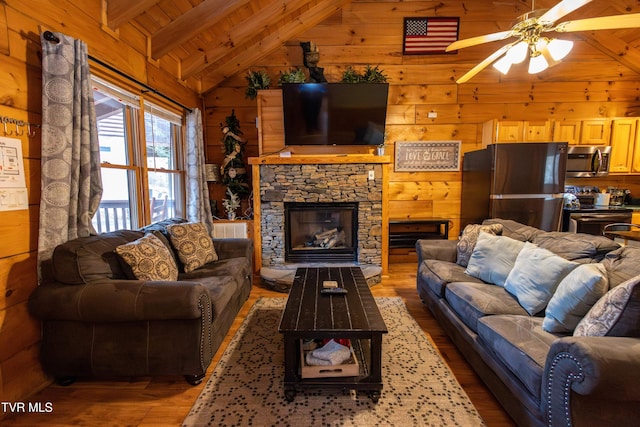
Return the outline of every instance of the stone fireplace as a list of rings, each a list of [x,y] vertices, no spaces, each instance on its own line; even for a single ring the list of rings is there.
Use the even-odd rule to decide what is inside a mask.
[[[285,209],[284,233],[285,239],[285,262],[355,262],[357,253],[358,203],[310,203],[286,202]]]
[[[262,267],[280,267],[291,263],[310,262],[298,256],[303,252],[312,251],[325,256],[311,262],[346,262],[347,258],[339,259],[344,247],[332,251],[328,248],[301,248],[300,245],[312,245],[311,241],[291,242],[298,250],[290,248],[287,255],[287,240],[291,236],[285,236],[288,221],[286,207],[315,206],[315,213],[306,213],[296,220],[316,224],[304,225],[303,233],[314,240],[317,233],[323,239],[341,238],[340,231],[344,232],[345,245],[352,243],[349,262],[361,265],[382,266],[383,233],[382,228],[383,215],[382,190],[382,165],[378,163],[279,164],[275,164],[259,164],[259,212],[255,213],[259,220],[260,251]],[[329,204],[342,207],[347,205],[354,218],[347,220],[348,213],[330,213],[325,209]],[[320,221],[326,221],[327,229],[322,231]],[[352,234],[348,227],[356,227]],[[292,259],[291,252],[295,253]]]

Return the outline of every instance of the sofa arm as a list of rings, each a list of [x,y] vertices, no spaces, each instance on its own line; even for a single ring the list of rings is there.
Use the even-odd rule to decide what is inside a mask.
[[[253,260],[253,240],[242,238],[230,238],[228,239],[213,239],[215,250],[220,260],[225,259],[244,257]]]
[[[105,280],[84,285],[45,284],[38,287],[31,296],[29,302],[30,312],[42,320],[62,320],[86,322],[119,322],[149,320],[197,319],[211,311],[211,301],[206,287],[199,283],[179,281]]]
[[[620,402],[619,408],[626,406],[638,407],[640,400],[640,338],[626,337],[571,337],[557,339],[552,345],[546,359],[542,398],[543,410],[548,415],[549,425],[554,426],[572,425],[568,418],[571,411],[571,394],[576,393],[583,396],[589,395],[601,400]],[[611,417],[624,417],[624,411],[618,414],[610,414]],[[594,407],[594,417],[602,414],[595,415],[599,408]],[[618,406],[614,403],[608,406]]]
[[[457,240],[440,240],[420,239],[422,240],[417,240],[415,245],[418,258],[418,264],[421,264],[423,260],[432,259],[444,261],[456,262],[457,256]]]

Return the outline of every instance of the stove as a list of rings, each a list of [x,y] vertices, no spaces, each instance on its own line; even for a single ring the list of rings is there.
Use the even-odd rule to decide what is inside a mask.
[[[602,236],[606,230],[612,231],[615,230],[629,230],[629,225],[632,221],[632,209],[621,206],[582,206],[579,208],[565,208],[563,212],[562,231],[576,232]]]

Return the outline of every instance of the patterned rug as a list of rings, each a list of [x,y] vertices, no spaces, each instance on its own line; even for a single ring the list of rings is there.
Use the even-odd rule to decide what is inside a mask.
[[[292,403],[285,401],[283,389],[283,340],[278,328],[285,298],[261,298],[254,305],[229,345],[204,388],[183,423],[184,427],[201,426],[318,426],[485,426],[484,422],[457,381],[428,338],[408,312],[401,298],[375,298],[390,333],[383,335],[383,389],[378,404],[373,403],[366,393],[332,390],[317,390],[299,391]]]

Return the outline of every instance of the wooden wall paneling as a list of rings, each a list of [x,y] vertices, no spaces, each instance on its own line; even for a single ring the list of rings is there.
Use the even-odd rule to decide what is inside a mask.
[[[389,104],[410,104],[414,105],[425,104],[452,104],[457,102],[457,91],[458,87],[454,84],[448,85],[391,85],[389,89]]]
[[[453,198],[459,201],[461,194],[461,182],[456,182],[440,181],[438,177],[438,172],[431,172],[432,177],[430,181],[390,181],[388,185],[389,196],[390,200],[401,200],[408,201],[448,199]]]
[[[510,103],[523,103],[535,101],[547,102],[553,100],[562,100],[562,102],[599,102],[620,101],[633,102],[636,97],[637,81],[603,82],[549,82],[527,83],[510,83],[506,82],[499,85],[489,86],[461,85],[458,89],[458,102],[463,103],[505,103],[505,99]]]
[[[412,141],[445,140],[459,140],[472,143],[476,141],[477,131],[477,124],[434,124],[432,125],[390,125],[386,127],[387,140],[392,142],[399,141]]]
[[[23,302],[10,306],[0,312],[0,352],[0,361],[8,360],[23,348],[27,348],[37,343],[40,339],[40,322],[29,314],[27,302]]]
[[[6,8],[4,4],[0,4],[0,54],[5,55],[9,55],[9,34],[7,21],[6,16]]]
[[[37,256],[35,251],[22,253],[16,255],[0,258],[0,310],[26,301],[36,286],[37,280]]]

